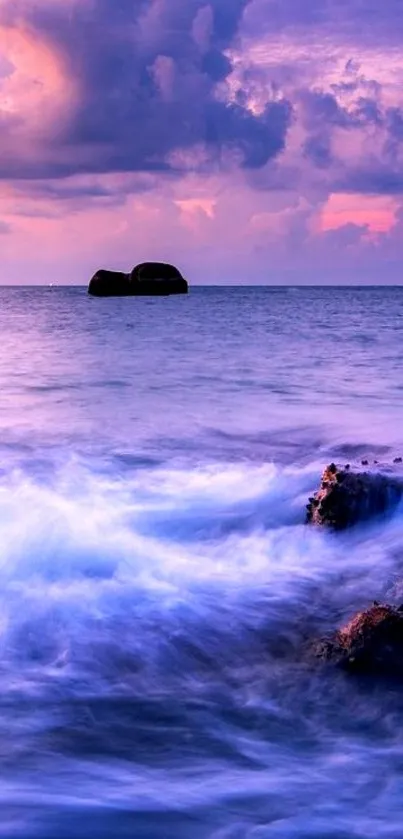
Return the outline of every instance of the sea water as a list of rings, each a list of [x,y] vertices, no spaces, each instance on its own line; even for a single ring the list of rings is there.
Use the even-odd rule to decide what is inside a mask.
[[[304,652],[311,641],[331,631],[374,599],[403,600],[403,510],[389,521],[333,536],[304,526],[305,505],[328,461],[359,463],[363,459],[389,462],[403,453],[403,288],[192,288],[189,296],[151,299],[91,299],[83,288],[0,288],[0,836],[46,839],[367,839],[400,839],[403,792],[403,691],[397,687],[361,683],[331,669],[314,666]]]

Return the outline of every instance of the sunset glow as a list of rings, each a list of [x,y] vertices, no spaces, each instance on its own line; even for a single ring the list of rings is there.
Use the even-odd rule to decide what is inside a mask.
[[[18,282],[20,259],[28,240],[35,256],[34,281],[42,282],[49,271],[60,282],[86,282],[88,266],[120,257],[120,263],[134,263],[139,252],[154,258],[181,257],[195,283],[208,275],[211,282],[241,281],[245,274],[239,255],[250,264],[255,282],[266,282],[267,259],[275,268],[277,278],[302,275],[325,258],[330,236],[339,240],[338,255],[345,273],[353,230],[363,269],[367,261],[373,270],[396,254],[402,240],[403,138],[402,76],[395,4],[378,22],[379,37],[374,38],[357,0],[342,20],[332,0],[318,16],[290,0],[278,7],[265,0],[242,0],[234,6],[228,0],[196,1],[191,13],[183,0],[173,5],[166,0],[151,0],[140,10],[105,0],[22,0],[17,3],[4,0],[0,6],[0,173],[0,244],[6,281]],[[72,265],[59,264],[67,240]],[[213,247],[218,274],[212,274],[207,254]],[[205,259],[193,256],[196,242]]]
[[[390,198],[382,196],[368,196],[337,194],[331,194],[321,216],[321,227],[323,231],[336,230],[350,224],[367,227],[371,233],[387,233],[391,231],[397,222],[396,214],[399,206],[396,201]]]
[[[56,50],[47,45],[44,39],[38,38],[37,34],[22,24],[21,26],[0,27],[0,54],[10,65],[10,72],[3,77],[0,83],[0,113],[18,117],[27,132],[34,135],[43,134],[47,131],[51,132],[55,122],[68,118],[66,111],[73,103],[73,96],[76,85],[74,81],[68,74],[66,68]]]

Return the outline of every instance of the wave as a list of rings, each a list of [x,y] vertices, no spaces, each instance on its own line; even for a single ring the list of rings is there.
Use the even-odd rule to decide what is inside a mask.
[[[123,476],[87,467],[75,459],[46,479],[19,470],[3,475],[0,494],[0,705],[3,825],[0,836],[53,837],[166,836],[167,824],[175,836],[197,835],[206,839],[258,836],[325,836],[331,815],[336,836],[350,835],[359,802],[388,814],[389,828],[400,811],[386,785],[398,782],[399,740],[400,697],[369,697],[337,675],[310,670],[301,661],[302,644],[334,626],[349,613],[390,587],[402,566],[401,543],[402,512],[383,525],[336,536],[304,526],[305,500],[318,483],[318,463],[300,469],[242,463],[171,469],[144,465]]]
[[[317,482],[317,463],[301,469],[279,469],[273,465],[217,464],[191,469],[144,468],[123,479],[97,474],[72,461],[51,482],[37,481],[20,471],[7,475],[0,489],[0,524],[2,535],[0,550],[0,662],[30,679],[46,672],[54,679],[98,677],[106,686],[141,671],[145,688],[173,677],[187,681],[190,673],[209,666],[214,671],[233,662],[256,662],[265,648],[267,656],[299,646],[302,634],[319,632],[392,585],[400,563],[400,515],[374,532],[370,527],[338,537],[304,527],[304,503]]]

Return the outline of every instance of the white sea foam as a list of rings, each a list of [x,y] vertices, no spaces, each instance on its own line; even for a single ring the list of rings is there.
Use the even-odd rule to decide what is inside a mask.
[[[2,535],[0,550],[0,639],[3,661],[23,661],[26,667],[38,661],[63,668],[73,661],[96,662],[101,645],[109,647],[109,664],[123,655],[158,658],[158,648],[178,633],[187,633],[191,642],[203,649],[205,635],[214,631],[218,646],[235,645],[245,631],[289,632],[308,619],[326,620],[326,609],[338,608],[341,613],[383,594],[386,580],[391,586],[398,566],[402,519],[399,514],[375,533],[368,528],[337,537],[304,526],[304,504],[317,479],[316,464],[301,470],[277,468],[273,465],[213,465],[191,469],[142,469],[129,478],[118,480],[95,474],[74,461],[65,467],[51,484],[36,481],[21,472],[12,472],[0,487],[0,524]]]

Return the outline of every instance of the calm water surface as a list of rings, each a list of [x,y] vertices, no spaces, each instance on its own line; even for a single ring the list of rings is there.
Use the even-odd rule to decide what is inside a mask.
[[[386,524],[335,536],[304,528],[304,508],[326,461],[390,460],[403,452],[403,288],[330,289],[198,288],[184,298],[91,300],[83,289],[0,289],[0,836],[46,839],[376,839],[400,839],[403,792],[403,692],[391,687],[366,685],[305,665],[302,653],[305,642],[333,628],[372,598],[398,598],[403,569],[403,510]]]

